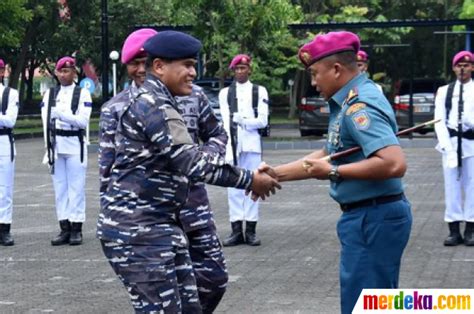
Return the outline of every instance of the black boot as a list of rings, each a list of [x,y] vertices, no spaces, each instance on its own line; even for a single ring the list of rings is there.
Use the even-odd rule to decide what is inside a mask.
[[[466,222],[466,224],[464,234],[464,244],[467,246],[474,246],[474,222]]]
[[[231,222],[232,232],[223,242],[223,246],[234,246],[245,243],[244,241],[243,230],[243,222],[241,221],[233,221],[235,222]]]
[[[246,243],[251,246],[259,246],[261,243],[260,239],[256,237],[256,226],[257,222],[255,221],[246,221],[246,226],[245,235]]]
[[[14,245],[14,241],[10,233],[10,224],[0,224],[0,245],[6,246],[10,246]]]
[[[464,242],[460,233],[460,222],[458,221],[454,221],[456,222],[452,222],[448,223],[450,233],[448,237],[446,238],[444,242],[444,246],[455,246]]]
[[[70,245],[78,245],[82,244],[82,223],[78,222],[73,222],[71,225],[71,232],[69,242]]]
[[[71,232],[71,223],[67,220],[60,220],[59,222],[61,231],[60,232],[56,237],[51,240],[51,244],[54,246],[62,245],[67,244],[69,243]]]

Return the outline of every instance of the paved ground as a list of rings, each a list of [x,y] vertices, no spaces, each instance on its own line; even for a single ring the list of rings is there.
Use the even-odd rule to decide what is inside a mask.
[[[85,243],[78,247],[51,247],[50,239],[58,230],[54,212],[52,184],[46,169],[41,163],[43,141],[35,139],[18,141],[18,147],[13,233],[17,244],[12,247],[0,247],[0,313],[132,313],[128,296],[106,262],[95,238],[95,222],[98,210],[98,172],[95,153],[90,152],[87,185],[87,221],[84,229]],[[257,228],[263,244],[260,248],[243,246],[225,249],[230,275],[229,288],[217,312],[222,313],[338,313],[339,307],[338,268],[339,246],[334,227],[341,212],[329,197],[327,183],[313,180],[284,184],[284,189],[277,195],[261,204],[261,219]],[[432,148],[420,148],[423,141],[417,139],[413,148],[405,148],[410,166],[405,181],[407,194],[413,205],[414,223],[410,241],[404,256],[401,274],[401,288],[472,288],[474,284],[474,266],[473,249],[462,246],[448,249],[442,245],[447,229],[443,221],[443,190],[440,157]],[[226,189],[211,186],[209,190],[221,237],[231,231],[227,218]],[[286,162],[306,154],[310,150],[270,150],[265,153],[265,160],[271,164]]]

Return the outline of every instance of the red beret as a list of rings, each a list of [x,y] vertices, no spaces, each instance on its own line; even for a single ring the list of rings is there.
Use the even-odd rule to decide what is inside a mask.
[[[473,62],[474,60],[473,55],[471,52],[467,51],[460,51],[462,52],[458,52],[454,57],[452,61],[452,66],[455,66],[457,63],[462,62]]]
[[[0,68],[5,68],[5,63],[3,59],[0,59]]]
[[[346,51],[352,51],[355,53],[359,51],[360,45],[359,37],[353,33],[345,31],[340,31],[338,32],[330,32],[326,34],[319,34],[310,42],[302,46],[299,51],[298,55],[302,63],[307,67],[308,67],[319,60],[334,54]]]
[[[236,65],[240,64],[244,64],[250,66],[251,61],[251,57],[245,54],[237,54],[232,60],[229,66],[230,69],[234,69]]]
[[[66,56],[59,59],[56,64],[56,70],[60,70],[63,68],[74,68],[75,66],[75,59],[71,57],[67,56]]]
[[[360,49],[357,53],[357,61],[363,62],[367,62],[368,60],[368,55],[365,51],[361,50]]]
[[[147,55],[143,47],[144,43],[151,37],[157,34],[157,31],[149,28],[144,28],[133,32],[127,37],[122,47],[121,60],[123,64],[126,64],[138,57],[144,57]]]

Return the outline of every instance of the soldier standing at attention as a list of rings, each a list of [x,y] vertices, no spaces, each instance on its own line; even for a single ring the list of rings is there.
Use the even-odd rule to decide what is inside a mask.
[[[441,119],[440,123],[435,124],[435,130],[438,140],[437,150],[441,152],[445,187],[445,203],[446,207],[444,219],[448,224],[450,233],[444,242],[444,246],[454,246],[463,243],[468,246],[474,246],[474,123],[474,84],[471,78],[474,57],[470,51],[461,51],[455,55],[452,61],[452,68],[456,76],[456,82],[440,87],[436,93],[435,106],[435,119]],[[463,240],[460,231],[460,221],[466,222]]]
[[[221,90],[219,94],[219,104],[225,129],[230,136],[227,146],[226,155],[226,160],[240,167],[253,170],[257,169],[262,159],[262,147],[259,129],[267,127],[268,121],[268,94],[265,87],[256,85],[250,82],[249,77],[251,73],[251,58],[244,54],[238,54],[231,62],[229,68],[234,71],[234,82],[228,87]],[[257,246],[262,243],[256,235],[256,227],[258,219],[259,204],[246,195],[245,191],[233,188],[228,188],[229,219],[231,223],[232,232],[223,242],[223,246],[233,246],[245,243],[252,246]],[[244,239],[243,224],[244,219],[246,222]]]
[[[194,274],[188,250],[188,241],[179,225],[179,211],[186,201],[191,183],[199,181],[222,186],[231,186],[252,190],[255,195],[264,198],[275,188],[279,188],[277,181],[268,175],[239,168],[226,164],[220,154],[194,144],[181,115],[175,96],[186,96],[192,93],[192,82],[196,75],[195,67],[197,55],[201,47],[201,42],[189,35],[174,31],[163,31],[145,41],[144,48],[148,55],[147,64],[147,76],[136,97],[124,108],[118,124],[115,139],[116,156],[99,217],[97,235],[101,241],[104,253],[112,267],[127,289],[136,312],[202,313],[198,296]]]
[[[330,117],[326,147],[314,152],[302,159],[273,168],[273,173],[282,181],[309,179],[330,180],[330,195],[339,203],[342,213],[337,225],[337,232],[341,245],[340,272],[341,300],[341,310],[342,314],[351,313],[363,288],[397,288],[402,254],[409,238],[412,222],[411,207],[404,195],[401,178],[406,170],[406,161],[396,135],[397,126],[392,108],[387,100],[367,76],[359,71],[356,61],[356,54],[359,49],[360,43],[358,36],[350,32],[341,31],[318,35],[299,50],[299,57],[301,61],[311,73],[312,84],[328,102],[330,107]],[[319,158],[357,146],[363,148],[360,152],[329,162]],[[272,172],[272,167],[262,165],[259,170]]]
[[[19,108],[19,98],[17,90],[7,87],[3,85],[3,80],[5,73],[5,64],[4,60],[0,59],[0,104],[1,108],[0,117],[0,203],[0,245],[10,246],[15,244],[10,232],[12,220],[14,175],[15,167],[15,150],[13,134],[13,128],[16,122]]]
[[[86,129],[89,123],[92,107],[92,101],[89,91],[73,84],[76,76],[75,59],[67,56],[58,60],[54,71],[61,85],[47,90],[41,104],[41,112],[47,152],[47,160],[50,167],[55,192],[56,212],[60,227],[60,232],[51,242],[52,246],[67,244],[79,246],[82,242],[82,225],[85,220],[85,181],[87,162],[87,144],[85,140]]]
[[[180,217],[179,221],[189,240],[189,249],[196,278],[200,302],[204,313],[212,313],[224,294],[228,278],[224,257],[217,234],[215,224],[204,184],[196,183],[191,186],[188,197],[188,201],[180,211]],[[101,201],[105,201],[105,196],[111,172],[111,168],[115,160],[115,145],[114,141],[119,115],[127,104],[137,95],[138,89],[145,81],[145,69],[146,53],[143,48],[143,43],[158,32],[151,29],[140,29],[130,34],[125,41],[122,50],[122,63],[126,64],[129,77],[133,80],[130,87],[123,91],[103,105],[101,110],[100,127],[99,160],[101,184]],[[177,97],[179,108],[194,142],[198,144],[201,139],[207,149],[225,154],[225,145],[227,141],[227,135],[222,127],[218,122],[208,103],[207,98],[200,87],[194,85],[192,95],[183,97]]]

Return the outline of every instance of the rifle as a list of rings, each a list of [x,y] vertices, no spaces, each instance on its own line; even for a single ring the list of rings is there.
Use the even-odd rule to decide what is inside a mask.
[[[360,147],[354,147],[349,149],[336,153],[321,158],[321,160],[330,161],[334,160],[353,154],[353,153],[361,151],[363,149]],[[437,119],[435,120],[431,120],[412,127],[398,132],[397,131],[396,136],[399,136],[407,134],[420,129],[429,125],[431,125],[439,122],[442,119]],[[311,163],[307,161],[303,161],[303,168],[307,169],[307,168],[311,167]]]
[[[47,113],[46,137],[47,147],[47,153],[49,169],[50,174],[54,175],[55,165],[55,157],[56,135],[56,119],[51,119],[51,108],[55,101],[56,95],[56,89],[50,89]]]
[[[237,145],[238,141],[237,134],[238,130],[237,129],[237,125],[234,121],[233,123],[233,116],[235,111],[236,113],[237,109],[237,105],[236,90],[235,83],[232,84],[234,85],[229,86],[228,93],[232,94],[228,94],[228,100],[230,100],[230,103],[228,103],[229,107],[230,117],[229,116],[230,122],[229,120],[230,136],[231,143],[233,158],[233,164],[236,165],[238,164],[237,155]]]
[[[457,122],[458,120],[457,133],[457,151],[458,171],[458,175],[457,180],[459,181],[461,177],[462,171],[462,137],[463,129],[462,125],[463,103],[464,103],[463,98],[463,85],[462,81],[464,74],[464,69],[462,66],[461,68],[460,92],[459,96],[458,105],[458,117]]]

